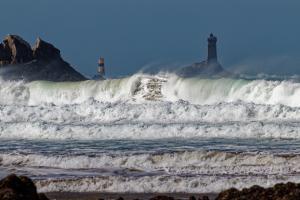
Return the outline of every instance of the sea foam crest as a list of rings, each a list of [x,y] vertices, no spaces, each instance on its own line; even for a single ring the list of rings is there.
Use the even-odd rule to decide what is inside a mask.
[[[198,77],[190,78],[182,78],[173,74],[161,75],[136,74],[129,77],[117,79],[111,79],[100,81],[66,82],[57,83],[44,81],[37,81],[29,83],[4,81],[0,81],[0,104],[16,104],[37,105],[43,103],[52,103],[56,105],[67,104],[77,104],[82,103],[92,98],[98,101],[109,102],[126,101],[139,102],[143,102],[147,100],[153,100],[174,101],[183,100],[193,104],[210,104],[210,105],[223,102],[233,102],[240,101],[258,104],[269,104],[273,105],[280,104],[293,107],[300,107],[300,83],[286,80],[279,81],[255,80],[248,80],[228,78],[208,79]]]
[[[281,104],[294,107],[299,107],[300,103],[298,100],[300,97],[300,83],[285,80],[281,81],[253,80],[234,79],[228,78],[210,79],[196,78],[181,78],[177,76],[170,76],[170,77],[162,89],[163,94],[166,99],[175,101],[181,99],[182,99],[194,104],[213,104],[223,102],[233,102],[238,101],[249,102],[257,104],[270,104],[272,105]]]
[[[233,187],[239,189],[248,188],[254,185],[260,185],[266,187],[271,187],[277,183],[290,182],[299,182],[300,178],[299,176],[282,176],[278,175],[260,176],[234,176],[230,177],[224,176],[184,176],[170,176],[165,175],[161,176],[124,177],[120,176],[105,176],[93,178],[77,178],[65,180],[49,179],[35,181],[39,192],[60,192],[64,191],[73,192],[106,192],[129,193],[207,193],[216,193]]]
[[[175,175],[209,174],[228,175],[260,175],[281,174],[300,173],[300,155],[279,155],[268,153],[238,153],[214,151],[178,151],[170,153],[162,153],[118,154],[110,154],[104,153],[97,155],[90,156],[84,155],[48,155],[30,154],[26,155],[22,154],[0,154],[0,162],[1,166],[30,167],[34,167],[70,169],[126,169],[137,170],[144,173],[157,171],[162,174]]]
[[[259,105],[251,103],[238,102],[230,103],[223,103],[211,105],[196,105],[181,101],[175,102],[147,102],[138,104],[127,102],[99,102],[94,100],[90,100],[80,104],[64,105],[43,104],[38,106],[16,105],[0,105],[0,138],[27,139],[128,139],[154,139],[178,137],[186,138],[201,137],[227,137],[250,138],[300,138],[300,126],[298,122],[300,119],[300,108],[280,105]]]

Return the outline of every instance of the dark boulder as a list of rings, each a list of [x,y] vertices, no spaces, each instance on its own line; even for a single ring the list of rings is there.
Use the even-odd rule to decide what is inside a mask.
[[[37,191],[36,187],[32,181],[32,180],[24,176],[19,177],[13,174],[8,176],[0,181],[0,200],[48,200],[48,198],[43,194],[38,194]]]
[[[47,196],[45,194],[41,193],[39,195],[38,193],[39,200],[49,200]]]
[[[189,200],[195,200],[197,199],[193,196],[191,196],[190,195]]]
[[[276,184],[274,187],[270,188],[263,188],[259,186],[251,186],[253,187],[243,189],[240,191],[236,189],[231,189],[221,192],[216,199],[217,200],[270,200],[299,200],[300,198],[300,186],[299,184],[291,183],[287,183],[285,184]]]
[[[202,200],[209,200],[209,197],[208,196],[204,196],[203,195]],[[201,199],[200,198],[200,200],[201,200]]]
[[[232,188],[227,190],[226,190],[222,192],[218,195],[217,200],[224,200],[235,199],[239,197],[240,193],[240,191],[234,188]]]

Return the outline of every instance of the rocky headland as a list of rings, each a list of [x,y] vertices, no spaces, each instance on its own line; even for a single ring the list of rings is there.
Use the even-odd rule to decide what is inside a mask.
[[[37,38],[35,45],[31,47],[28,42],[27,42],[19,36],[15,35],[9,35],[4,38],[3,43],[0,43],[0,75],[2,79],[7,80],[19,80],[32,81],[36,80],[59,81],[81,81],[86,79],[83,75],[78,72],[68,63],[64,61],[60,53],[60,50],[51,44],[41,39],[42,38]]]

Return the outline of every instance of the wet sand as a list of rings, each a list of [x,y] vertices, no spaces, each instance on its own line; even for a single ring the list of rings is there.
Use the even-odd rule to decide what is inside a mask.
[[[53,193],[46,193],[47,197],[51,199],[52,200],[85,200],[112,199],[116,199],[120,197],[121,197],[126,200],[140,199],[141,200],[147,200],[153,197],[162,195],[165,196],[173,197],[177,199],[189,199],[190,195],[196,197],[196,199],[205,195],[209,197],[210,200],[212,200],[216,198],[217,194],[196,194],[176,193],[166,193],[162,194],[158,193],[98,193],[94,192],[86,193],[66,192],[55,192]]]

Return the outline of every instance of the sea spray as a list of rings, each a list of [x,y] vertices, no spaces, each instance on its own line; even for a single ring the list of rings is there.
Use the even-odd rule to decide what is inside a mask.
[[[191,78],[183,78],[176,76],[170,76],[169,81],[162,87],[162,92],[166,100],[176,101],[180,99],[187,101],[194,104],[214,104],[222,102],[233,102],[237,101],[250,102],[257,104],[273,104],[271,105],[281,104],[294,107],[299,107],[300,103],[298,100],[300,97],[300,83],[286,80],[281,81],[253,80],[233,79],[229,78],[207,79],[197,77]]]
[[[90,99],[94,99],[103,102],[112,102],[129,101],[133,103],[142,103],[150,100],[159,101],[169,101],[174,102],[182,100],[186,101],[192,104],[205,105],[211,105],[224,102],[235,102],[240,101],[248,103],[277,105],[280,104],[292,107],[300,107],[300,83],[290,80],[273,81],[269,80],[251,80],[227,78],[212,78],[210,79],[197,77],[191,78],[182,78],[172,74],[162,75],[156,75],[136,74],[129,77],[117,79],[111,79],[100,81],[94,81],[92,80],[80,82],[56,82],[38,81],[26,83],[21,81],[0,81],[0,103],[3,105],[11,104],[28,105],[39,105],[45,103],[51,103],[57,105],[80,104]]]

